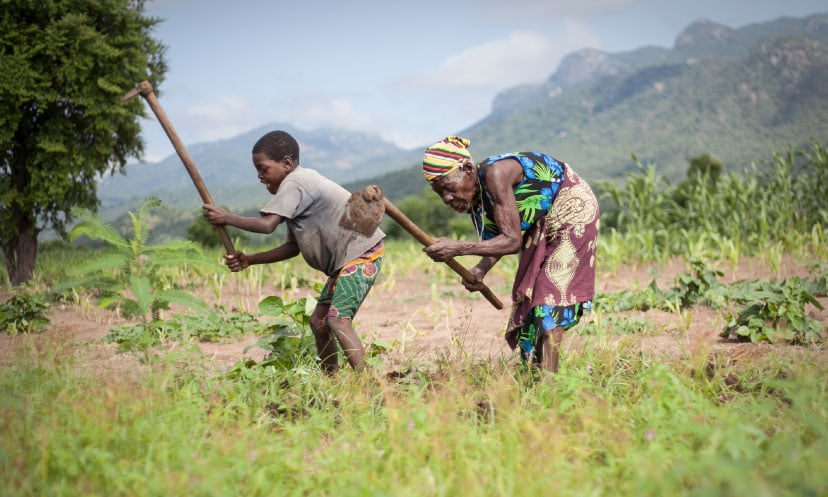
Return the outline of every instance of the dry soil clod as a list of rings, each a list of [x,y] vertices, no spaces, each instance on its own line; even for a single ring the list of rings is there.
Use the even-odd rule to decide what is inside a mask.
[[[375,185],[369,185],[360,191],[352,193],[349,199],[345,210],[339,222],[341,227],[357,232],[366,237],[371,236],[379,226],[384,214],[384,195],[380,187]]]

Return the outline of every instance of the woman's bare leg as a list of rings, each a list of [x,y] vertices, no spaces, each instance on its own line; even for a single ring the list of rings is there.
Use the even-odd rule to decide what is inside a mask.
[[[559,359],[559,353],[563,337],[565,331],[563,327],[557,327],[550,330],[544,330],[540,336],[537,351],[540,355],[540,363],[543,370],[554,373],[558,373]]]

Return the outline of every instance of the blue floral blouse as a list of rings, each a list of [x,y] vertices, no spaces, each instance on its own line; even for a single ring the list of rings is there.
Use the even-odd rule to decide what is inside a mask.
[[[541,153],[531,152],[509,153],[490,157],[477,165],[481,188],[482,203],[472,210],[471,215],[479,236],[484,240],[490,239],[498,235],[500,231],[494,220],[493,209],[493,203],[485,183],[485,172],[495,163],[500,160],[510,158],[517,160],[523,168],[525,179],[515,187],[514,192],[521,223],[521,231],[524,232],[548,212],[559,190],[564,177],[564,164],[552,157]]]

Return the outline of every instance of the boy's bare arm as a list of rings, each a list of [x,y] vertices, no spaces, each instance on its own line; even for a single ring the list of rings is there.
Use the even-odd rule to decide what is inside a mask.
[[[224,225],[233,226],[246,231],[258,233],[268,234],[273,232],[284,219],[276,214],[267,214],[257,217],[246,217],[231,213],[220,207],[204,203],[203,208],[205,212],[205,216],[210,223],[216,225]]]
[[[288,242],[273,249],[263,252],[248,255],[248,260],[251,265],[256,264],[265,264],[278,262],[292,258],[300,254],[298,246],[295,242]]]
[[[292,258],[300,254],[298,246],[295,242],[288,242],[268,251],[251,254],[246,254],[237,250],[234,254],[228,254],[224,256],[225,262],[231,271],[236,272],[240,271],[251,265],[273,263],[278,262]]]

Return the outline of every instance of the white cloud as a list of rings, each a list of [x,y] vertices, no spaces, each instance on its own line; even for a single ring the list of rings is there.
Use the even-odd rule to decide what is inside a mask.
[[[197,142],[210,141],[232,137],[252,128],[262,121],[262,111],[245,98],[232,95],[224,95],[211,102],[192,106],[184,110],[181,117],[182,127],[187,129],[189,136],[181,139]]]
[[[501,89],[523,83],[537,83],[546,79],[553,73],[563,56],[574,50],[587,46],[600,46],[600,39],[586,25],[573,21],[564,21],[559,35],[552,37],[533,31],[515,31],[505,38],[491,41],[449,56],[445,59],[433,70],[422,72],[408,83],[430,87],[454,88]]]
[[[534,66],[539,62],[545,65],[549,55],[554,49],[550,39],[539,33],[523,31],[510,34],[507,38],[488,42],[447,57],[434,71],[423,73],[419,81],[429,86],[444,87],[476,87],[481,88],[513,84],[526,78],[527,71],[534,76],[540,69]],[[546,72],[542,68],[539,72]]]
[[[377,121],[366,113],[360,111],[350,98],[342,96],[304,95],[293,100],[293,103],[286,112],[286,119],[299,126],[307,128],[328,127],[335,127],[355,131],[363,131],[376,132]]]

